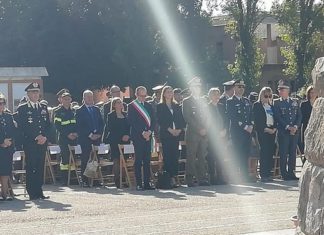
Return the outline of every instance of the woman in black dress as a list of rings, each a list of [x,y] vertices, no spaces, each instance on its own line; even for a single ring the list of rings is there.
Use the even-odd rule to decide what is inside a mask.
[[[107,134],[105,142],[110,144],[111,154],[112,159],[114,163],[113,169],[114,175],[115,184],[117,188],[120,188],[120,154],[118,144],[125,144],[129,143],[130,139],[130,127],[127,121],[126,117],[127,113],[123,111],[124,107],[121,98],[117,97],[113,99],[111,105],[113,111],[108,114],[107,119],[105,124],[107,129],[105,132]]]
[[[301,142],[299,146],[301,152],[304,153],[304,134],[308,124],[312,110],[313,104],[315,101],[317,97],[317,95],[314,90],[313,86],[309,86],[306,91],[306,94],[307,100],[301,103],[302,122],[302,125]]]
[[[273,166],[273,157],[275,153],[275,143],[276,131],[277,131],[276,127],[276,123],[274,120],[273,108],[272,103],[272,91],[270,87],[263,87],[260,92],[258,101],[254,103],[253,107],[253,111],[255,126],[256,131],[258,136],[258,140],[260,145],[260,174],[262,182],[267,182],[272,181],[271,175],[271,171]]]
[[[14,149],[14,143],[15,127],[12,115],[8,110],[5,110],[6,100],[4,95],[0,94],[0,174],[1,192],[2,200],[12,200],[9,194],[8,188],[9,184],[9,178],[12,172],[13,157]]]
[[[157,107],[157,120],[160,126],[160,137],[162,145],[163,157],[164,169],[170,176],[172,180],[171,185],[176,188],[176,182],[175,177],[177,176],[178,172],[179,149],[179,145],[180,135],[184,130],[185,126],[185,122],[183,117],[181,108],[174,100],[174,95],[172,87],[168,86],[163,88],[161,96],[161,100]]]

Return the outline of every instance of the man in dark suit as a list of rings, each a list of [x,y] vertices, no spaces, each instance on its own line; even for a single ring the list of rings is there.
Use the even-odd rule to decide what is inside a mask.
[[[131,138],[133,141],[135,152],[135,167],[136,185],[137,183],[136,190],[151,190],[155,188],[150,185],[150,176],[151,172],[150,170],[151,148],[151,142],[152,134],[154,130],[155,123],[155,119],[152,107],[149,103],[145,102],[145,99],[147,95],[147,91],[145,87],[141,86],[136,88],[135,94],[137,99],[132,102],[128,105],[128,117],[129,123],[131,127]],[[142,181],[142,166],[143,164],[144,180],[144,187]]]
[[[248,99],[243,96],[245,89],[245,84],[243,80],[236,80],[235,85],[234,96],[233,96],[227,100],[226,110],[230,123],[229,132],[232,140],[233,148],[235,149],[236,163],[242,177],[243,181],[249,181],[254,180],[249,177],[248,160],[250,153],[251,144],[252,138],[253,125],[252,114],[252,105]]]
[[[294,98],[290,98],[289,95],[290,87],[288,82],[281,80],[279,83],[278,89],[280,98],[275,100],[274,101],[274,116],[277,123],[278,129],[279,154],[280,156],[280,167],[281,175],[284,180],[298,180],[294,173],[296,164],[296,154],[298,138],[298,133],[300,129],[302,117],[300,108],[298,100]],[[287,157],[288,159],[288,169],[287,166]]]
[[[47,147],[47,140],[49,135],[50,123],[48,110],[46,105],[40,103],[39,101],[40,87],[38,83],[32,83],[24,89],[27,93],[28,101],[20,105],[17,110],[17,119],[18,127],[22,134],[22,140],[26,158],[26,187],[30,200],[44,199],[48,199],[49,197],[44,196],[42,189],[44,170],[44,164]]]
[[[83,91],[83,104],[80,108],[76,110],[76,114],[77,132],[82,151],[81,158],[81,172],[84,186],[87,186],[86,178],[83,174],[90,156],[90,153],[92,149],[92,145],[99,145],[101,141],[101,137],[103,133],[103,126],[104,128],[103,120],[98,107],[94,106],[93,92],[89,90]]]

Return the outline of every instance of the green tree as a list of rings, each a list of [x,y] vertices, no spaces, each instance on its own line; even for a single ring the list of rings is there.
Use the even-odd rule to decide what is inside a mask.
[[[259,0],[229,0],[222,7],[223,11],[229,15],[230,19],[226,27],[227,30],[237,42],[235,63],[228,66],[229,70],[234,78],[240,78],[244,80],[247,86],[248,90],[250,90],[256,86],[261,76],[261,71],[264,61],[264,57],[257,45],[258,40],[256,36],[255,32],[262,19],[262,13]]]
[[[296,89],[303,87],[306,84],[310,82],[310,74],[315,62],[318,51],[324,51],[323,41],[324,25],[324,7],[323,0],[316,4],[316,1],[312,0],[285,0],[280,3],[278,1],[273,5],[272,10],[277,17],[282,29],[281,39],[287,44],[281,50],[282,55],[286,58],[286,62],[287,67],[284,69],[284,73],[296,80]]]

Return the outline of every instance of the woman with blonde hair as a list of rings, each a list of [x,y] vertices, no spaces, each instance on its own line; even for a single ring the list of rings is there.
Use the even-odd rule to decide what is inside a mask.
[[[183,117],[181,108],[174,100],[174,93],[172,87],[166,86],[162,89],[161,100],[157,107],[157,120],[160,127],[160,137],[162,145],[163,155],[164,169],[170,176],[172,180],[171,184],[173,187],[177,187],[175,178],[178,173],[178,161],[180,153],[178,149],[180,137],[180,135],[184,130],[185,126],[185,122]]]
[[[272,103],[272,89],[269,87],[263,87],[260,92],[258,100],[254,103],[253,108],[253,112],[255,124],[255,129],[257,133],[258,139],[260,146],[260,174],[262,182],[267,182],[272,181],[271,175],[271,171],[273,164],[273,156],[275,152],[275,136],[277,130],[276,127],[276,123],[274,119],[274,115]]]

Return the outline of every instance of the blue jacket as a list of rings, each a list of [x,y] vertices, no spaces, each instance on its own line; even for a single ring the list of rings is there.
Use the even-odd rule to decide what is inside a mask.
[[[234,95],[234,96],[228,99],[226,103],[226,110],[228,117],[230,121],[230,130],[231,136],[239,134],[243,131],[245,132],[244,127],[253,125],[252,105],[248,99],[244,97],[240,99]]]
[[[95,106],[92,106],[92,112],[91,114],[89,110],[84,103],[80,108],[76,110],[76,114],[77,132],[79,136],[79,139],[80,143],[84,143],[91,142],[91,140],[89,137],[90,134],[98,134],[102,135],[103,133],[104,126],[103,119],[100,112],[99,108]],[[93,115],[93,117],[90,116]],[[101,141],[96,141],[99,142]],[[99,143],[94,143],[97,144]]]
[[[280,131],[287,131],[288,133],[287,127],[290,126],[296,126],[299,130],[301,126],[302,116],[300,108],[298,99],[292,98],[288,98],[286,101],[281,98],[274,100],[274,114],[275,120],[277,123],[279,132]]]

